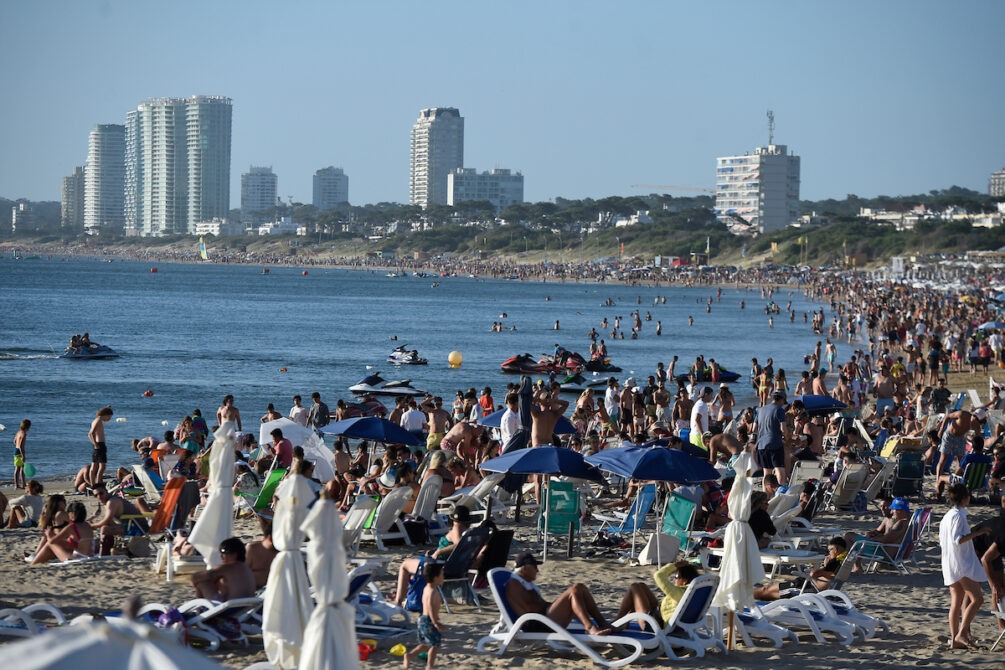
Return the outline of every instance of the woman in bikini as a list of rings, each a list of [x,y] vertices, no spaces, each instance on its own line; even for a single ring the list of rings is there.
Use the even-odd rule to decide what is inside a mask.
[[[33,554],[25,554],[33,556],[39,553],[46,543],[60,531],[69,524],[69,518],[66,511],[67,505],[65,497],[61,494],[52,494],[47,498],[39,523],[39,527],[43,533]]]
[[[64,561],[77,556],[93,556],[93,533],[92,528],[86,520],[87,516],[86,508],[82,502],[73,502],[68,506],[69,523],[47,541],[31,561],[33,565],[39,565],[54,559]]]

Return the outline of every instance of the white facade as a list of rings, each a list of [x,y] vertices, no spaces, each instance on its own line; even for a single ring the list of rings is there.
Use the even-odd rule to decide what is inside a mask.
[[[447,204],[452,206],[465,201],[489,201],[494,205],[498,214],[510,205],[523,202],[524,180],[523,175],[519,172],[514,173],[507,169],[496,169],[480,173],[472,168],[459,168],[448,174],[448,195]]]
[[[61,196],[61,227],[78,230],[84,227],[84,206],[85,178],[83,165],[74,168],[73,174],[63,178]]]
[[[1005,197],[1005,167],[1002,170],[992,173],[989,179],[989,195],[993,197]]]
[[[715,212],[720,220],[725,221],[735,216],[740,217],[763,232],[781,229],[799,218],[800,157],[788,154],[786,145],[772,145],[756,148],[753,154],[738,156],[721,157],[717,159]]]
[[[145,101],[127,115],[126,142],[125,226],[127,235],[150,236],[192,233],[197,222],[227,217],[229,213],[232,104],[230,98],[214,96],[195,96],[190,98],[160,98]]]
[[[215,219],[210,221],[197,222],[194,227],[193,234],[199,236],[209,235],[220,236],[239,236],[244,235],[246,231],[244,225],[240,223],[230,223],[224,220],[219,219]]]
[[[260,167],[250,166],[249,171],[241,175],[241,206],[242,220],[252,220],[255,213],[262,213],[277,207],[278,177],[273,172],[271,167]]]
[[[294,234],[300,235],[299,226],[292,221],[291,217],[281,217],[280,221],[269,223],[258,227],[258,232],[259,236],[271,235]]]
[[[343,169],[330,166],[316,171],[313,177],[313,192],[312,203],[316,210],[320,212],[330,209],[337,205],[349,202],[349,178],[345,173]]]
[[[430,204],[448,204],[448,178],[451,172],[463,167],[464,141],[464,120],[456,108],[430,108],[421,110],[411,134],[410,203],[424,207]]]
[[[84,170],[84,229],[89,234],[96,234],[102,230],[106,230],[121,233],[124,222],[125,132],[125,126],[116,124],[99,124],[94,127],[89,135],[87,160]]]

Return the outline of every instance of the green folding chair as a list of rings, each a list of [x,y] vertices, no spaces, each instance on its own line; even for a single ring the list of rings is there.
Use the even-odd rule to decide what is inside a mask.
[[[253,505],[254,510],[258,512],[269,506],[279,484],[282,479],[286,474],[288,470],[279,468],[271,471],[268,475]]]
[[[693,528],[693,524],[697,509],[697,503],[687,498],[673,493],[668,497],[664,510],[663,534],[675,536],[680,540],[680,546],[682,550],[689,549],[690,532]]]
[[[577,536],[580,531],[580,493],[572,482],[550,482],[548,487],[547,504],[547,509],[545,513],[543,505],[540,509],[538,519],[538,529],[545,529],[544,518],[548,518],[546,532],[557,535],[567,535],[571,523]]]

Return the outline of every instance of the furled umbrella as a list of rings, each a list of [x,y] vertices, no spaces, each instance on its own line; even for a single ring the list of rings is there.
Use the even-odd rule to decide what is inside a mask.
[[[343,529],[337,505],[330,499],[322,498],[311,509],[300,528],[311,538],[307,548],[308,573],[313,587],[316,604],[305,629],[299,667],[310,668],[338,668],[342,670],[355,670],[360,667],[355,641],[355,615],[353,607],[346,602],[348,584],[344,568],[346,560],[342,539]]]
[[[221,542],[233,535],[233,526],[235,455],[236,435],[230,427],[234,424],[226,423],[215,432],[210,455],[209,465],[210,469],[208,481],[209,493],[205,506],[190,533],[188,540],[204,558],[207,568],[217,568],[222,562],[218,549]]]
[[[266,654],[272,664],[285,668],[292,668],[298,665],[305,627],[311,614],[312,606],[307,576],[300,548],[305,538],[301,527],[307,515],[307,507],[315,495],[302,475],[292,475],[281,482],[277,490],[273,521],[273,543],[278,552],[271,566],[264,596],[262,633]]]
[[[729,613],[729,640],[732,647],[734,613],[756,605],[753,593],[755,584],[762,581],[765,576],[755,535],[750,527],[752,481],[747,472],[750,466],[750,454],[743,451],[733,466],[736,474],[728,500],[728,508],[731,520],[726,528],[723,540],[723,553],[720,569],[720,581],[712,605],[726,608]]]

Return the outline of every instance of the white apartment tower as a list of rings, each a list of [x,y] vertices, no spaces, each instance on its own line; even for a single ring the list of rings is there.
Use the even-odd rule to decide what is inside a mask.
[[[1005,167],[1002,170],[992,173],[989,179],[989,195],[993,197],[1005,197]]]
[[[756,148],[752,154],[717,158],[715,212],[719,220],[739,217],[765,233],[783,228],[799,218],[800,157],[789,154],[786,145],[771,145]]]
[[[232,104],[230,98],[215,96],[196,96],[189,98],[160,98],[145,101],[127,115],[126,134],[126,163],[125,226],[127,235],[152,236],[191,233],[198,222],[226,218],[229,213]]]
[[[313,177],[313,191],[312,204],[318,212],[323,212],[340,204],[349,203],[349,177],[345,173],[343,169],[330,166],[316,171]]]
[[[79,231],[84,228],[85,178],[85,170],[84,166],[77,166],[70,176],[63,177],[61,195],[61,227]]]
[[[448,174],[448,204],[452,206],[464,201],[488,201],[494,204],[497,214],[510,205],[523,202],[524,179],[520,172],[514,173],[507,169],[496,169],[480,173],[472,168],[459,168]]]
[[[425,207],[431,204],[448,204],[448,174],[463,166],[464,144],[464,121],[457,108],[428,108],[420,111],[419,116],[412,129],[411,140],[410,203]]]
[[[97,234],[102,231],[121,233],[124,221],[125,126],[116,124],[99,124],[94,127],[89,135],[87,159],[84,170],[84,229],[89,234]]]
[[[277,207],[278,178],[271,167],[260,167],[250,166],[248,172],[241,175],[241,212],[242,220],[249,221],[256,218],[255,214],[260,214]]]

